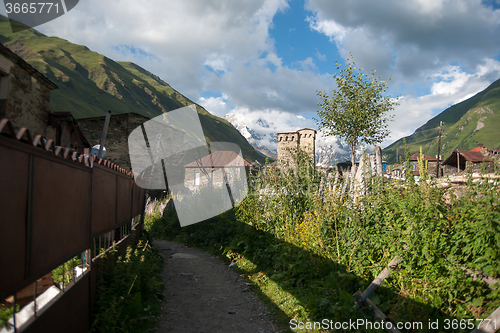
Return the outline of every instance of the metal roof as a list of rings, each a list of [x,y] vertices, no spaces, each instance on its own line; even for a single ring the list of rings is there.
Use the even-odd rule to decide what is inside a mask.
[[[227,167],[251,167],[253,166],[239,155],[232,151],[217,151],[200,159],[184,166],[187,168],[210,167],[216,168]]]
[[[460,150],[454,150],[451,154],[442,164],[445,165],[450,164],[455,165],[457,162],[457,154],[459,154],[466,160],[475,163],[479,163],[484,161],[488,162],[492,161],[490,159],[483,155],[480,151],[485,148],[481,147],[477,147],[477,148],[468,151]]]
[[[420,153],[415,153],[417,154],[413,154],[410,158],[410,161],[417,161],[420,157]],[[437,158],[435,158],[431,156],[424,154],[423,153],[424,158],[429,161],[437,161]]]

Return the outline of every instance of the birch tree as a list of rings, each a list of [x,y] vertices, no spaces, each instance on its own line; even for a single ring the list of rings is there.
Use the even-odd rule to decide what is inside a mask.
[[[387,88],[387,82],[375,76],[375,69],[369,76],[356,68],[352,56],[347,61],[344,69],[337,61],[336,66],[339,72],[334,75],[337,87],[329,97],[324,91],[316,91],[322,102],[318,103],[321,109],[317,111],[318,118],[313,118],[324,133],[328,135],[340,136],[349,145],[351,152],[351,159],[353,167],[355,162],[355,151],[357,146],[362,143],[373,145],[379,144],[389,135],[388,124],[392,117],[388,114],[398,103],[396,99],[384,94]]]

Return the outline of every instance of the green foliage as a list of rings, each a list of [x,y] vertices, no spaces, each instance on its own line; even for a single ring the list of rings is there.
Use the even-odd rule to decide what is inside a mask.
[[[95,320],[92,326],[92,332],[141,332],[154,331],[161,308],[164,287],[160,276],[163,266],[163,259],[157,250],[151,247],[147,241],[141,240],[134,246],[128,246],[124,255],[113,251],[109,252],[104,260],[104,266],[100,269],[96,305],[94,316]],[[116,256],[116,261],[112,259]]]
[[[405,139],[402,140],[404,140],[404,144],[405,152],[404,150],[405,158],[404,165],[405,175],[405,179],[410,181],[411,182],[415,181],[414,180],[413,173],[413,167],[410,162],[410,159],[411,155]]]
[[[420,147],[420,154],[418,160],[419,168],[420,180],[423,181],[429,179],[428,170],[428,163],[427,159],[424,158],[424,153],[423,155],[422,147]]]
[[[500,277],[500,192],[497,185],[485,181],[469,185],[469,192],[448,206],[442,201],[444,191],[427,182],[414,183],[409,181],[403,185],[386,183],[378,189],[376,182],[356,206],[346,194],[342,195],[342,183],[329,187],[325,176],[300,161],[297,170],[277,170],[268,166],[254,184],[247,198],[232,212],[228,212],[210,220],[184,228],[179,227],[173,212],[150,223],[150,230],[160,236],[172,238],[212,250],[237,263],[238,269],[260,288],[280,312],[285,312],[287,317],[304,321],[326,318],[336,321],[363,318],[373,319],[365,311],[354,309],[352,294],[359,290],[363,291],[370,283],[396,255],[404,259],[402,263],[370,298],[394,321],[409,321],[427,323],[429,319],[464,318],[484,318],[500,305],[499,288],[493,290],[466,274],[463,267]],[[323,197],[318,191],[322,182]]]
[[[64,281],[64,285],[67,286],[70,282],[74,280],[74,267],[81,264],[81,260],[80,256],[77,256],[66,262],[52,271],[52,275],[54,282],[60,284]]]
[[[9,323],[9,319],[13,317],[14,311],[14,307],[12,306],[10,307],[1,305],[0,308],[0,329],[4,328],[7,329],[11,328],[11,324]],[[16,312],[18,312],[20,308],[19,309],[19,305],[16,305]]]
[[[368,76],[355,68],[355,64],[351,56],[347,61],[346,68],[342,69],[337,60],[337,70],[340,70],[340,74],[334,74],[337,87],[330,98],[323,90],[318,92],[321,101],[318,105],[322,108],[318,111],[319,119],[315,119],[320,129],[324,130],[327,134],[341,137],[348,143],[351,149],[353,164],[354,162],[354,152],[357,145],[361,143],[372,144],[380,143],[389,133],[388,128],[388,121],[392,118],[385,115],[399,103],[389,96],[383,95],[387,88],[387,82],[375,76],[375,70]]]

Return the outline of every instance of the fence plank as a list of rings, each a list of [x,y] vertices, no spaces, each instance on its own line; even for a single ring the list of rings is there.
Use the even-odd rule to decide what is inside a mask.
[[[89,181],[90,177],[89,170],[85,168],[75,168],[39,157],[35,157],[34,172],[34,182],[33,195],[34,199],[33,212],[33,221],[31,274],[42,273],[45,268],[56,267],[70,255],[76,255],[88,247],[89,223],[89,210],[90,200]]]
[[[116,181],[117,175],[110,171],[106,170],[108,168],[94,164],[92,178],[92,225],[91,230],[93,237],[113,227],[116,223]]]
[[[359,300],[355,303],[358,307],[362,305],[367,300],[371,293],[377,289],[383,281],[384,280],[390,275],[390,270],[396,268],[402,261],[402,259],[399,259],[397,255],[388,265],[373,281],[361,296]]]
[[[365,302],[371,310],[374,316],[380,319],[385,322],[391,321],[388,318],[368,297]],[[400,331],[395,327],[387,328],[387,325],[385,326],[387,330],[388,331],[392,333],[400,333]],[[361,297],[361,293],[359,291],[354,294],[355,298],[359,298]]]
[[[25,279],[25,275],[26,215],[26,210],[28,191],[28,165],[29,155],[24,152],[0,145],[0,202],[3,208],[1,212],[2,216],[0,223],[0,267],[2,267],[2,272],[0,275],[0,295],[2,299],[11,295],[4,295],[4,291],[10,289]]]

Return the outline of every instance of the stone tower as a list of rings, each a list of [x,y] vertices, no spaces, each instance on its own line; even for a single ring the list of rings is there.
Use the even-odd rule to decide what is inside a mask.
[[[302,129],[297,131],[299,135],[299,144],[300,148],[304,151],[315,161],[315,143],[316,131],[312,129]]]
[[[315,143],[316,131],[312,129],[302,129],[295,132],[277,133],[277,141],[278,145],[277,152],[277,159],[279,164],[285,166],[287,165],[295,169],[295,154],[298,147],[305,152],[315,161]]]

